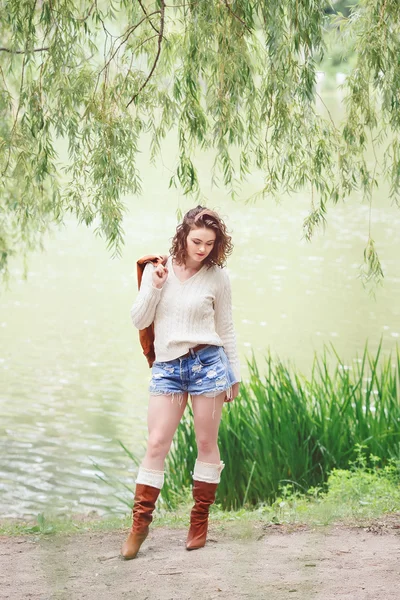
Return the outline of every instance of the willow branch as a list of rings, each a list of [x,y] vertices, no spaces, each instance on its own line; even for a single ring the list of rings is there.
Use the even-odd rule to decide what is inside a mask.
[[[386,11],[387,0],[384,0],[383,4],[380,11],[380,17],[378,25],[380,27],[384,19],[385,9]]]
[[[99,75],[107,68],[116,55],[120,49],[128,40],[131,35],[147,18],[147,16],[142,19],[136,24],[132,26],[120,37],[124,38],[116,49],[112,54],[99,73]],[[155,11],[148,16],[160,13],[160,11]],[[159,31],[157,35],[160,35]]]
[[[143,12],[146,16],[148,19],[150,24],[154,31],[155,31],[158,35],[159,31],[155,26],[152,21],[149,17],[150,17],[147,12],[142,2],[142,0],[138,0],[139,4],[141,7]]]
[[[50,47],[36,48],[38,49],[28,50],[13,50],[8,48],[2,47],[0,47],[0,51],[9,52],[7,53],[16,54],[26,54],[30,52],[42,52],[47,51],[51,48]]]
[[[93,11],[93,10],[97,3],[96,4],[96,0],[94,0],[91,6],[90,7],[88,12],[86,16],[84,17],[76,18],[77,21],[81,22],[85,22],[90,16]]]
[[[137,52],[138,49],[152,39],[157,38],[158,38],[158,35],[152,35],[144,40],[133,49],[133,54]]]
[[[21,75],[18,104],[16,114],[14,119],[12,128],[10,134],[10,139],[9,144],[7,161],[4,169],[2,173],[2,177],[6,175],[10,163],[11,155],[11,147],[13,139],[14,133],[17,123],[21,107],[21,100],[22,92],[24,84],[25,72],[26,61],[26,57],[24,55],[22,66]]]
[[[253,33],[252,31],[242,18],[237,15],[232,9],[229,4],[228,0],[224,0],[224,4],[232,16],[238,20],[247,30],[248,32],[252,34]]]
[[[165,20],[165,1],[161,0],[160,3],[161,7],[160,14],[160,27],[158,37],[158,47],[156,56],[152,67],[148,76],[145,81],[139,89],[137,93],[133,95],[131,99],[125,108],[128,108],[132,102],[136,99],[141,92],[146,86],[151,78],[156,68],[161,52]]]

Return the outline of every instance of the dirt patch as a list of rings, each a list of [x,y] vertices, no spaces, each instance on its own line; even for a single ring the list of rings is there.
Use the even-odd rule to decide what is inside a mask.
[[[239,523],[228,529],[211,524],[207,547],[188,553],[184,547],[186,529],[153,528],[137,559],[124,562],[119,556],[119,548],[125,536],[123,532],[103,533],[86,533],[36,538],[27,536],[15,538],[0,538],[0,600],[126,600],[228,600],[251,599],[285,600],[289,599],[354,600],[397,600],[399,595],[400,551],[400,528],[398,519],[379,522],[373,527],[363,529],[338,527],[318,529],[270,527],[257,523],[241,527]]]

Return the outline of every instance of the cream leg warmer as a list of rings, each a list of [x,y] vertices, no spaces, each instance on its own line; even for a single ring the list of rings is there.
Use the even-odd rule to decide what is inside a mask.
[[[193,478],[194,480],[199,481],[210,483],[220,483],[220,476],[222,471],[225,466],[221,460],[219,464],[206,463],[196,460],[194,469]]]
[[[137,478],[135,482],[137,484],[143,484],[160,489],[162,489],[164,482],[164,471],[153,470],[147,469],[141,466],[140,467],[138,473]]]

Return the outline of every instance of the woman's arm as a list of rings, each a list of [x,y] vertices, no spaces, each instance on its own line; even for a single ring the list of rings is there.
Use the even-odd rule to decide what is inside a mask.
[[[215,315],[215,324],[216,332],[222,340],[224,348],[236,378],[237,383],[241,381],[240,370],[240,362],[238,357],[236,339],[233,322],[232,311],[232,306],[231,287],[229,277],[225,267],[220,272],[220,283],[218,291],[216,295],[214,307]]]
[[[140,288],[137,298],[132,307],[130,312],[133,324],[140,330],[149,326],[154,320],[156,308],[161,296],[162,287],[158,288],[153,285],[153,277],[154,267],[152,263],[148,263],[144,270]]]

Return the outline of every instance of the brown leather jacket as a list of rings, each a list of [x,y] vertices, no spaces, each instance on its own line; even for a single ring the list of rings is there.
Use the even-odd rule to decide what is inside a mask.
[[[154,325],[153,323],[144,329],[139,331],[139,337],[143,352],[148,362],[150,369],[155,361],[154,338]],[[152,262],[156,267],[159,263],[165,265],[167,261],[167,255],[147,255],[137,260],[137,271],[138,289],[140,289],[144,269],[147,263]]]

